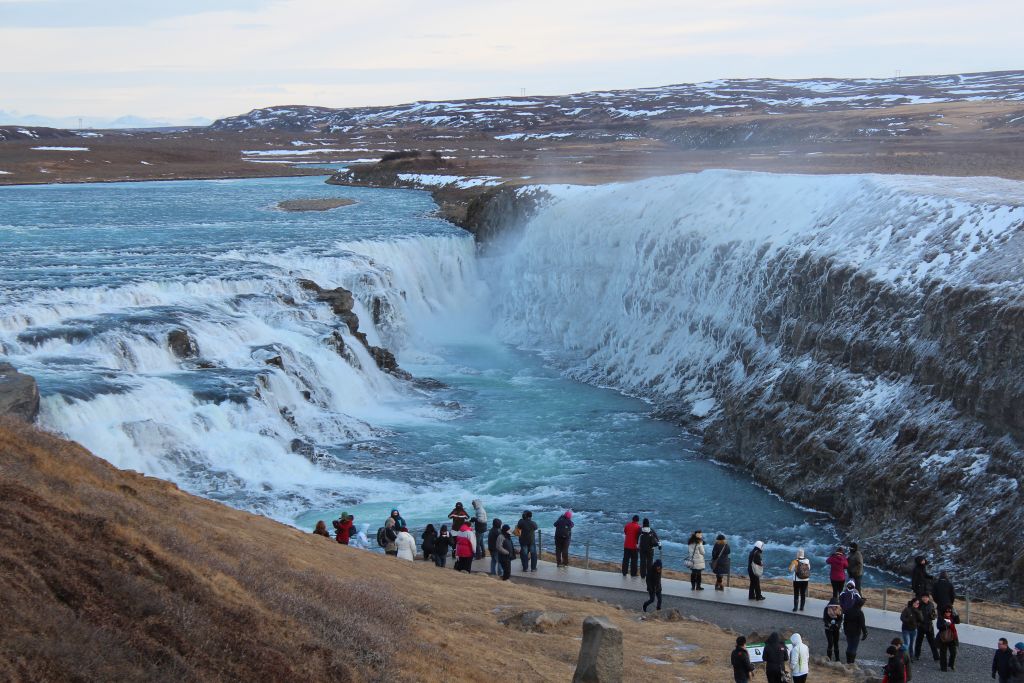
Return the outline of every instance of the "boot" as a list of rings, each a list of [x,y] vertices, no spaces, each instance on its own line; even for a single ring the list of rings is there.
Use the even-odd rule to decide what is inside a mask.
[[[854,664],[855,660],[855,655],[851,653],[847,652],[846,655],[846,663],[849,664]]]

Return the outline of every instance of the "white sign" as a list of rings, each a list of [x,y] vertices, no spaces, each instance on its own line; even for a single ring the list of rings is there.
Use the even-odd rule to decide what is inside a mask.
[[[747,644],[746,648],[752,664],[763,663],[763,652],[765,643],[754,643],[752,644]],[[787,638],[784,643],[787,649],[787,657],[791,650],[792,646],[791,642]]]

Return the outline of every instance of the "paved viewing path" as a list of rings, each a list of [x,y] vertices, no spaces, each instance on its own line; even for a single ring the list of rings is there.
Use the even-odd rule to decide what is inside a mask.
[[[585,569],[571,566],[565,569],[560,569],[550,562],[540,562],[536,573],[523,573],[521,564],[518,559],[512,562],[514,578],[540,580],[547,582],[564,583],[601,588],[636,591],[646,597],[646,582],[639,578],[622,577],[620,573]],[[748,600],[746,588],[727,588],[723,591],[714,591],[713,584],[706,585],[704,591],[691,591],[689,581],[663,578],[662,583],[663,598],[670,596],[709,603],[716,603],[792,614],[793,599],[791,594],[763,593],[766,600],[758,602]],[[960,624],[957,628],[961,643],[994,649],[999,637],[1006,637],[1011,644],[1024,640],[1024,634],[1007,632],[979,626]],[[869,630],[875,628],[899,633],[901,629],[899,613],[865,606],[864,611]],[[804,615],[821,619],[827,601],[819,599],[807,598]]]

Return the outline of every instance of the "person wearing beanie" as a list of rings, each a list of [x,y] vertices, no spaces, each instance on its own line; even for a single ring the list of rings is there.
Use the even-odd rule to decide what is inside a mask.
[[[503,524],[500,528],[499,534],[495,544],[501,568],[501,576],[503,581],[509,580],[511,573],[511,563],[515,554],[515,550],[510,531],[511,527],[507,524]]]
[[[848,561],[847,573],[850,579],[854,581],[858,591],[860,591],[864,569],[864,561],[862,552],[859,549],[859,545],[855,542],[850,544],[850,551],[847,557]]]
[[[574,524],[572,520],[573,514],[571,510],[566,510],[554,523],[555,531],[554,536],[555,540],[556,560],[557,567],[566,569],[569,565],[569,548],[571,540],[572,531]]]
[[[653,565],[655,549],[661,546],[660,540],[656,532],[651,526],[649,519],[645,518],[642,521],[640,534],[638,543],[639,565],[639,574],[641,578],[646,578],[649,568]]]
[[[711,561],[711,568],[715,575],[716,581],[715,590],[720,591],[724,591],[723,578],[729,575],[731,567],[731,549],[724,534],[718,534],[712,550]]]
[[[1015,678],[1011,679],[1016,683],[1024,683],[1024,642],[1017,642],[1014,647],[1014,654],[1016,671],[1015,672]]]
[[[847,579],[846,571],[848,566],[848,560],[842,547],[837,547],[833,554],[828,557],[826,561],[830,568],[830,580],[834,598],[838,597]]]
[[[797,556],[790,562],[789,569],[793,586],[794,602],[794,606],[792,611],[804,611],[805,607],[807,592],[810,576],[810,560],[806,558],[804,549],[800,548],[797,552]]]
[[[847,611],[857,604],[863,604],[863,598],[856,589],[855,582],[851,580],[846,583],[846,588],[838,596],[838,601],[844,611]]]
[[[662,565],[661,560],[655,560],[649,570],[645,579],[648,593],[649,599],[643,603],[643,611],[646,612],[649,606],[656,601],[656,609],[661,611],[662,597]]]
[[[748,555],[748,576],[749,582],[748,599],[760,601],[767,599],[761,593],[760,579],[764,571],[763,553],[764,543],[760,540],[754,543],[754,547]]]
[[[416,542],[406,526],[402,526],[399,531],[395,540],[396,550],[396,554],[399,559],[413,561],[415,557],[417,550]]]
[[[749,683],[751,680],[751,676],[755,669],[750,660],[749,653],[746,648],[746,636],[738,636],[736,639],[736,647],[731,654],[731,664],[733,669],[734,683]]]

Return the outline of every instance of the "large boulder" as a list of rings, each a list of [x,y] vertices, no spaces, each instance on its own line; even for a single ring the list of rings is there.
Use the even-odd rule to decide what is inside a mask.
[[[623,679],[623,646],[622,631],[606,618],[589,616],[583,621],[583,639],[576,669],[572,683],[620,683]]]
[[[0,362],[0,416],[11,416],[29,422],[33,422],[39,411],[40,398],[37,383],[33,377],[19,373],[13,366],[5,362]]]
[[[182,328],[176,328],[168,333],[167,339],[169,348],[174,355],[180,359],[193,359],[199,357],[199,349],[198,345],[187,330]]]

